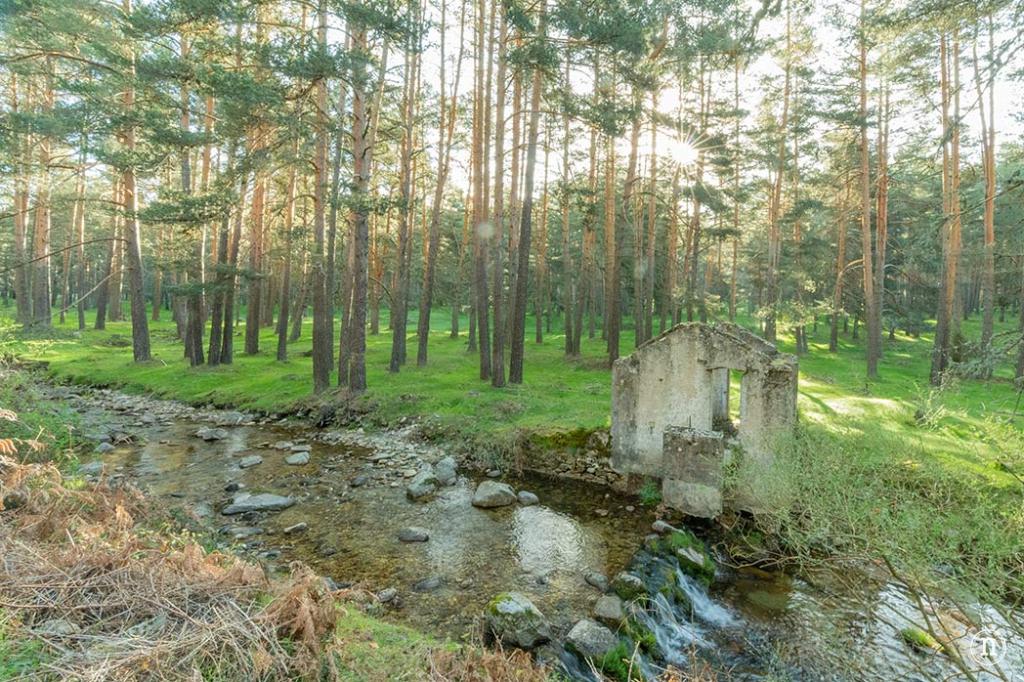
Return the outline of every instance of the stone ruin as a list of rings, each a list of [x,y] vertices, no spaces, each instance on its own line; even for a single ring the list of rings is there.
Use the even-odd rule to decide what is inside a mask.
[[[798,364],[795,356],[779,353],[773,345],[738,325],[727,323],[684,323],[641,345],[632,355],[615,361],[613,369],[611,447],[613,468],[632,481],[652,477],[661,480],[662,502],[692,516],[711,518],[718,516],[726,505],[739,509],[757,511],[759,496],[758,473],[771,465],[773,443],[779,435],[793,429],[796,419]],[[738,424],[730,420],[730,371],[742,372]],[[735,459],[740,476],[733,490],[723,490],[725,468]]]

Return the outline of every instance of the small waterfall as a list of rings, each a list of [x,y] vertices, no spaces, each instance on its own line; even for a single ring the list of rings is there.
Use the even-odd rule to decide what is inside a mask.
[[[738,619],[725,607],[721,604],[712,600],[705,587],[677,567],[676,571],[677,583],[689,599],[693,615],[696,619],[710,626],[721,629],[735,627],[740,624]]]
[[[673,604],[662,594],[655,594],[646,608],[637,607],[634,612],[634,617],[655,636],[660,655],[666,662],[676,665],[684,665],[689,659],[688,653],[695,648],[710,648],[712,645],[701,628],[696,623],[690,622],[677,606]]]

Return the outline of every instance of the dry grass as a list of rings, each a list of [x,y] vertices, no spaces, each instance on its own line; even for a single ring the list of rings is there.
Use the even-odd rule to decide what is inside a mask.
[[[44,643],[46,653],[32,677],[83,680],[192,679],[273,680],[315,675],[330,656],[321,656],[338,614],[334,593],[305,566],[295,565],[289,580],[269,581],[260,568],[230,556],[206,552],[192,540],[145,533],[135,525],[145,506],[138,492],[99,486],[81,490],[69,490],[56,467],[46,464],[20,464],[7,457],[0,457],[0,498],[15,508],[0,509],[0,611],[7,621],[5,630]]]
[[[481,647],[456,651],[435,651],[431,657],[430,682],[545,682],[550,679],[549,672],[535,664],[528,653],[516,649],[506,652],[498,645],[497,650],[488,650]]]

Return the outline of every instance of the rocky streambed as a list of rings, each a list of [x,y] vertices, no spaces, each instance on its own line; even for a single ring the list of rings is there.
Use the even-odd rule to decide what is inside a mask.
[[[43,390],[80,411],[83,433],[96,450],[81,467],[86,477],[131,482],[213,532],[222,548],[249,555],[274,572],[299,559],[341,586],[356,585],[376,595],[370,607],[381,616],[456,639],[484,634],[534,651],[576,679],[595,679],[595,668],[614,680],[652,678],[667,667],[714,672],[727,679],[889,680],[957,678],[948,657],[909,642],[900,633],[922,620],[915,600],[897,587],[859,570],[820,571],[799,576],[725,567],[696,534],[655,519],[653,512],[603,486],[584,481],[468,469],[441,446],[417,441],[414,427],[383,433],[325,430],[238,412],[196,408],[170,401],[78,387],[48,386]],[[993,663],[1014,674],[1024,671],[1024,647],[993,611],[979,608],[984,625],[959,628],[964,639],[979,643],[977,669]],[[976,679],[1001,679],[981,671]]]

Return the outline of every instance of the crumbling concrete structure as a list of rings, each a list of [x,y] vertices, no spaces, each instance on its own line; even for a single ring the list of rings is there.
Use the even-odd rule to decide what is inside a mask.
[[[794,356],[779,353],[774,346],[741,327],[726,323],[713,324],[689,323],[679,325],[639,347],[634,353],[615,362],[613,370],[611,447],[613,468],[622,473],[662,479],[663,501],[679,509],[702,516],[716,516],[721,507],[722,463],[727,454],[722,435],[735,430],[743,455],[742,468],[751,473],[771,465],[773,440],[795,425],[798,364]],[[733,425],[729,415],[729,380],[731,371],[741,372],[739,423]],[[741,508],[756,508],[757,482],[747,480],[735,495]]]

